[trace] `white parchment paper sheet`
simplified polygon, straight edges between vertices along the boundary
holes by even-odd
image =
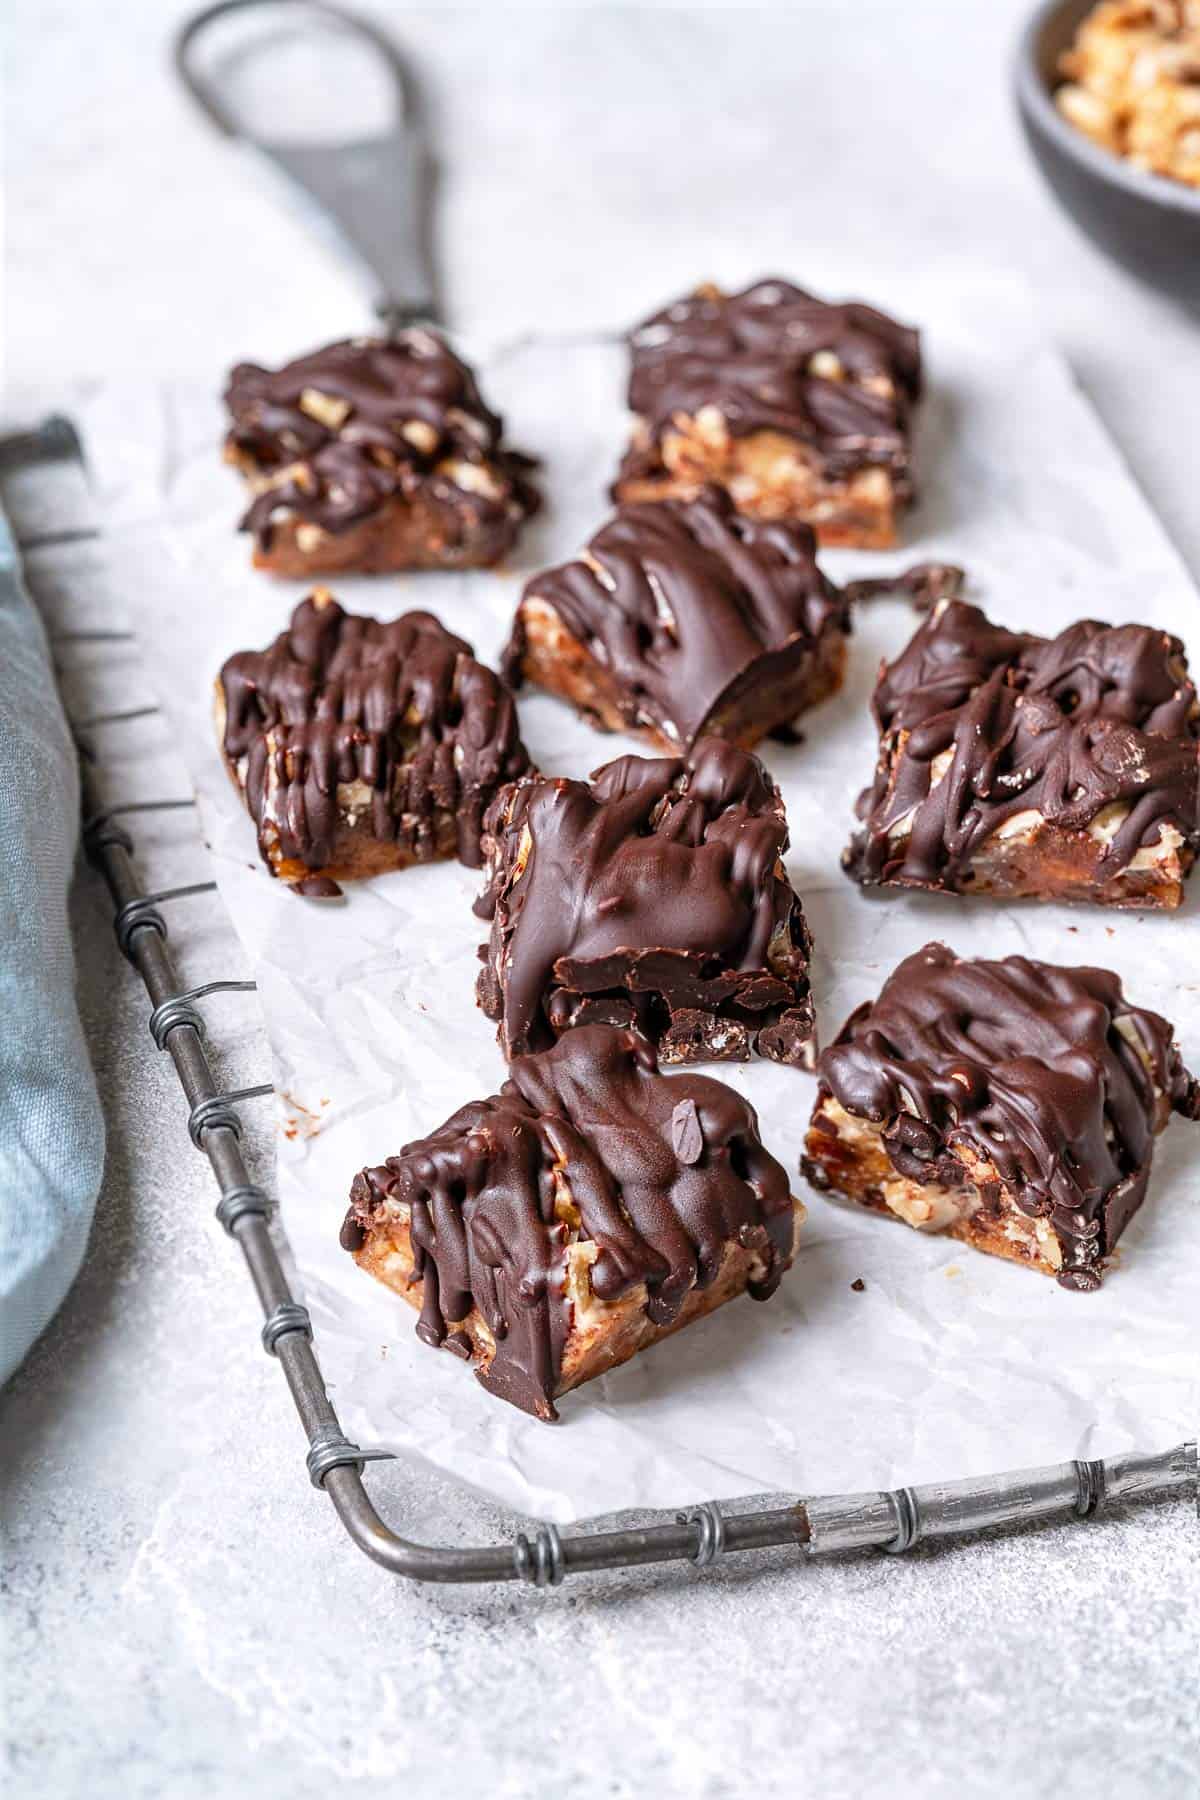
[[[227,653],[272,639],[305,588],[250,571],[247,540],[234,535],[240,487],[220,461],[219,370],[211,389],[99,390],[83,415],[111,526],[108,556],[141,629],[146,656],[194,776],[220,889],[255,961],[280,1096],[279,1181],[282,1218],[314,1318],[321,1362],[350,1438],[432,1463],[518,1509],[562,1522],[632,1506],[667,1506],[761,1490],[843,1490],[984,1473],[1001,1467],[1167,1445],[1192,1429],[1191,1359],[1185,1336],[1200,1260],[1196,1133],[1177,1120],[1160,1142],[1151,1194],[1098,1295],[1072,1295],[1039,1275],[844,1208],[802,1188],[810,1214],[797,1264],[769,1305],[742,1300],[564,1401],[560,1426],[540,1425],[484,1393],[459,1362],[420,1345],[410,1309],[359,1271],[336,1242],[352,1174],[435,1127],[463,1101],[494,1091],[505,1075],[490,1025],[474,1007],[477,876],[453,863],[359,884],[342,905],[304,903],[267,877],[214,747],[210,716],[212,680]],[[936,554],[966,564],[974,596],[1003,623],[1052,633],[1080,616],[1162,623],[1197,641],[1196,596],[1178,559],[1056,355],[1039,342],[1019,306],[914,285],[889,299],[925,325],[931,389],[922,424],[923,500],[900,554],[827,553],[831,574],[878,573]],[[1193,1066],[1200,1061],[1200,998],[1194,901],[1171,917],[904,896],[865,900],[838,869],[856,792],[870,777],[876,745],[866,706],[879,660],[902,647],[917,620],[900,601],[860,610],[845,691],[809,718],[803,745],[762,749],[786,796],[792,839],[788,865],[816,936],[815,989],[824,1039],[906,953],[937,937],[962,952],[1105,964],[1121,972],[1132,998],[1173,1018]],[[624,439],[623,353],[615,343],[528,340],[494,349],[480,367],[485,395],[506,414],[511,442],[543,456],[547,506],[503,572],[343,580],[334,585],[348,605],[387,616],[425,606],[494,660],[526,574],[574,551],[606,513],[605,493]],[[813,1078],[761,1062],[714,1071],[753,1099],[767,1145],[794,1172],[814,1094]],[[522,697],[522,726],[533,757],[548,771],[579,775],[636,744],[596,734],[553,699]]]

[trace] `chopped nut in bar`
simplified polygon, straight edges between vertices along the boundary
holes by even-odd
[[[704,738],[682,758],[622,757],[596,772],[588,782],[531,776],[501,791],[484,821],[489,885],[479,907],[493,920],[489,944],[482,946],[478,998],[508,1058],[547,1048],[567,1028],[598,1022],[637,1027],[653,1042],[663,1063],[746,1059],[754,1052],[793,1066],[811,1067],[816,1048],[808,968],[811,942],[800,901],[781,861],[789,840],[780,792],[757,757],[716,738]]]
[[[260,851],[269,871],[310,895],[337,894],[337,882],[454,856],[470,867],[480,866],[482,816],[499,787],[528,771],[512,694],[495,673],[475,660],[470,646],[425,612],[410,612],[389,623],[347,612],[325,590],[317,590],[296,607],[288,627],[267,650],[238,652],[224,664],[216,686],[217,729],[227,765],[257,827]]]
[[[388,339],[360,338],[330,345],[275,370],[244,363],[233,369],[225,396],[231,420],[225,456],[242,473],[253,496],[240,527],[255,534],[255,566],[286,576],[491,566],[508,550],[539,499],[528,478],[531,460],[502,446],[502,421],[483,403],[473,374],[438,333],[414,326]]]
[[[816,564],[814,534],[806,525],[757,520],[739,513],[722,490],[710,487],[693,499],[622,505],[575,560],[534,577],[526,586],[501,668],[513,687],[528,679],[568,700],[602,729],[637,731],[668,751],[678,751],[702,735],[718,735],[749,749],[764,735],[791,726],[798,716],[838,689],[844,670],[850,609]]]
[[[554,1420],[556,1399],[742,1293],[767,1300],[791,1263],[804,1208],[791,1194],[786,1171],[761,1145],[755,1111],[740,1095],[711,1077],[661,1074],[652,1046],[636,1032],[598,1025],[571,1031],[546,1052],[515,1058],[501,1093],[461,1108],[439,1129],[355,1178],[341,1240],[359,1265],[420,1310],[417,1336],[472,1363],[484,1388],[536,1417]]]
[[[1050,965],[1015,956],[998,961],[961,959],[936,942],[900,963],[875,1000],[859,1007],[818,1061],[819,1092],[801,1165],[812,1184],[928,1232],[947,1234],[977,1248],[1054,1275],[1067,1289],[1094,1290],[1121,1234],[1146,1197],[1155,1138],[1174,1112],[1200,1118],[1200,1086],[1184,1069],[1168,1021],[1126,1002],[1118,976],[1102,969]]]
[[[897,520],[913,497],[911,434],[913,409],[922,388],[918,333],[861,302],[825,303],[783,279],[764,279],[736,295],[705,285],[647,320],[631,333],[630,406],[637,419],[613,492],[619,502],[693,497],[709,482],[725,488],[739,511],[763,519],[808,522],[825,544],[887,549],[897,541]]]
[[[976,606],[952,599],[937,605],[896,661],[882,669],[872,705],[881,740],[875,781],[857,803],[863,826],[843,858],[848,873],[865,886],[904,886],[956,893],[1094,902],[1127,908],[1177,908],[1200,841],[1198,798],[1200,708],[1180,640],[1155,628],[1081,621],[1051,639],[995,627]]]

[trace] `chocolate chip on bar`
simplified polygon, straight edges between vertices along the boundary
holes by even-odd
[[[742,1293],[767,1300],[790,1264],[804,1208],[791,1194],[785,1169],[761,1146],[754,1109],[726,1085],[695,1074],[664,1076],[650,1044],[636,1032],[598,1025],[571,1031],[545,1053],[516,1058],[501,1093],[461,1108],[438,1130],[355,1177],[341,1241],[362,1267],[419,1309],[421,1340],[471,1361],[484,1388],[541,1419],[554,1420],[556,1399]]]
[[[637,422],[613,492],[620,502],[693,497],[706,482],[724,486],[739,510],[759,518],[809,522],[823,543],[885,549],[896,542],[898,516],[912,499],[911,415],[922,384],[918,333],[862,303],[829,304],[780,279],[765,279],[731,296],[710,285],[672,304],[636,328],[630,336],[632,367],[628,398]]]
[[[1095,968],[1065,968],[1015,957],[994,961],[960,959],[942,944],[930,944],[900,964],[874,1001],[859,1007],[818,1061],[819,1090],[802,1165],[812,1184],[929,1232],[944,1232],[981,1250],[1054,1274],[1065,1287],[1087,1291],[1099,1286],[1107,1259],[1147,1194],[1154,1140],[1174,1112],[1200,1118],[1200,1087],[1182,1066],[1169,1023],[1126,1002],[1118,976]]]
[[[707,488],[695,499],[623,505],[592,539],[578,559],[536,576],[526,585],[502,667],[513,686],[527,679],[567,699],[602,729],[637,731],[671,752],[704,734],[716,734],[748,748],[768,733],[786,726],[841,685],[849,611],[840,593],[817,566],[813,533],[805,525],[757,520],[738,513],[721,489]]]
[[[489,566],[506,552],[539,500],[528,479],[529,459],[502,446],[502,421],[483,403],[473,374],[436,332],[413,327],[389,339],[359,338],[330,345],[275,370],[242,363],[232,370],[225,398],[231,419],[225,458],[240,470],[253,495],[240,527],[255,534],[255,565],[287,576]]]
[[[389,623],[347,612],[325,590],[317,590],[295,609],[290,624],[267,650],[238,652],[224,664],[216,688],[217,729],[228,767],[257,826],[261,855],[272,873],[312,894],[337,893],[337,882],[453,856],[472,867],[480,866],[482,815],[500,786],[524,774],[530,763],[519,735],[515,704],[507,687],[428,612],[410,612]]]
[[[508,1058],[547,1048],[567,1028],[597,1022],[636,1026],[655,1044],[663,1063],[746,1059],[755,1051],[780,1062],[811,1068],[815,1047],[808,967],[811,944],[801,905],[782,866],[788,831],[780,793],[757,758],[717,738],[704,738],[682,758],[622,757],[599,770],[588,782],[532,776],[500,792],[484,823],[490,885],[480,906],[493,918],[490,942],[482,948],[477,996]]]
[[[1158,629],[1081,621],[1051,640],[994,626],[977,607],[955,600],[939,603],[895,662],[881,671],[872,706],[881,737],[875,781],[857,803],[863,826],[843,859],[850,875],[865,886],[904,886],[959,893],[1086,901],[1126,907],[1178,908],[1200,839],[1198,784],[1200,710],[1180,640]]]

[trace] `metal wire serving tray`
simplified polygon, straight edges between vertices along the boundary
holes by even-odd
[[[392,1531],[373,1505],[362,1480],[366,1463],[391,1453],[350,1443],[329,1398],[313,1345],[310,1315],[292,1289],[270,1233],[273,1202],[265,1186],[253,1179],[242,1154],[240,1104],[274,1092],[270,1082],[229,1092],[218,1088],[205,1048],[206,1022],[198,1003],[216,994],[254,990],[254,982],[218,978],[181,990],[168,946],[164,905],[217,889],[211,878],[148,893],[143,886],[127,821],[138,815],[195,806],[193,797],[132,799],[97,808],[97,778],[103,766],[91,747],[82,758],[85,851],[108,883],[118,944],[144,983],[151,1005],[148,1028],[157,1051],[170,1056],[188,1106],[187,1123],[193,1145],[208,1158],[220,1192],[216,1216],[242,1251],[263,1311],[262,1345],[280,1363],[308,1441],[308,1476],[329,1498],[351,1538],[365,1554],[397,1576],[436,1583],[519,1581],[553,1587],[568,1574],[685,1560],[707,1568],[723,1555],[791,1545],[807,1557],[842,1550],[907,1551],[919,1542],[1063,1517],[1091,1519],[1106,1505],[1193,1494],[1198,1464],[1194,1441],[1156,1455],[1133,1454],[885,1492],[802,1498],[757,1497],[736,1508],[709,1502],[635,1528],[560,1533],[554,1525],[533,1522],[510,1543],[468,1548],[415,1545]],[[395,89],[398,114],[381,136],[335,145],[285,146],[261,137],[249,140],[322,210],[376,281],[378,313],[392,324],[431,313],[436,286],[425,240],[428,157],[413,70],[389,39],[332,0],[309,0],[308,8],[373,47]],[[178,32],[173,51],[179,77],[218,129],[227,136],[245,135],[195,58],[198,38],[218,21],[256,11],[265,0],[214,0]],[[74,428],[57,418],[32,432],[0,440],[0,467],[81,455]],[[140,706],[72,720],[76,732],[120,727],[160,709]],[[58,633],[55,643],[131,643],[130,631],[107,629]],[[40,539],[42,545],[96,534],[90,530]]]
[[[392,1454],[349,1442],[329,1398],[313,1344],[310,1315],[292,1288],[271,1235],[272,1199],[266,1186],[253,1178],[243,1155],[239,1106],[274,1091],[271,1083],[222,1092],[204,1048],[208,1027],[199,1003],[218,993],[253,991],[254,981],[218,978],[181,990],[171,955],[163,907],[186,897],[217,891],[212,878],[151,892],[144,888],[129,823],[139,815],[195,806],[194,797],[138,799],[97,807],[97,786],[103,764],[92,743],[81,758],[85,851],[108,885],[118,945],[145,985],[151,1007],[146,1024],[155,1048],[170,1057],[187,1103],[187,1127],[194,1147],[208,1158],[220,1192],[216,1218],[241,1249],[263,1312],[262,1345],[280,1364],[307,1439],[306,1469],[313,1485],[324,1490],[355,1545],[384,1569],[409,1579],[442,1583],[512,1581],[554,1587],[568,1574],[682,1561],[706,1568],[724,1555],[790,1545],[806,1557],[847,1550],[905,1551],[922,1542],[1060,1518],[1091,1519],[1104,1507],[1193,1494],[1197,1479],[1197,1444],[1188,1441],[1160,1454],[1129,1454],[889,1491],[787,1499],[763,1495],[734,1506],[708,1502],[633,1528],[562,1533],[552,1524],[533,1522],[512,1541],[480,1547],[441,1547],[411,1543],[392,1531],[372,1502],[363,1481],[365,1464]],[[0,463],[79,455],[78,440],[67,421],[52,420],[38,432],[0,442]],[[139,706],[71,720],[76,734],[123,726],[161,709]],[[103,630],[58,632],[54,645],[133,642],[131,631]]]

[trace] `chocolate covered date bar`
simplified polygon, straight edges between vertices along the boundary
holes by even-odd
[[[296,607],[288,627],[266,651],[240,651],[225,662],[216,686],[216,724],[226,763],[257,827],[260,851],[270,872],[312,894],[337,893],[337,883],[454,855],[470,867],[480,866],[482,815],[499,787],[529,769],[512,695],[495,673],[475,660],[469,644],[451,634],[428,612],[410,612],[388,623],[346,612],[326,590],[317,590]]]
[[[335,343],[273,370],[245,362],[232,370],[225,397],[230,417],[225,456],[243,475],[252,496],[240,527],[254,535],[255,566],[286,576],[491,566],[507,551],[539,500],[528,479],[529,459],[503,447],[501,419],[484,404],[473,374],[437,332],[415,326],[387,339],[361,338]]]
[[[501,791],[484,821],[489,885],[480,906],[493,920],[476,994],[508,1058],[547,1048],[567,1028],[600,1021],[637,1027],[655,1044],[663,1063],[747,1059],[753,1051],[791,1065],[810,1067],[815,1052],[808,966],[811,944],[801,905],[782,864],[788,840],[782,798],[759,759],[717,738],[704,738],[682,758],[623,757],[601,768],[588,782],[531,776]]]
[[[875,779],[857,803],[863,827],[842,859],[851,876],[865,886],[901,886],[957,893],[1097,902],[1122,907],[1178,908],[1197,849],[1200,709],[1180,640],[1159,629],[1081,621],[1051,639],[994,626],[976,606],[955,599],[938,604],[896,661],[882,669],[872,705],[881,740]]]
[[[864,303],[827,303],[782,279],[765,279],[734,295],[708,284],[665,308],[632,331],[628,401],[636,419],[613,493],[621,502],[693,497],[706,482],[723,486],[740,511],[761,518],[809,522],[823,543],[879,549],[896,543],[898,517],[913,497],[911,418],[922,384],[918,333]]]
[[[722,490],[707,487],[694,499],[622,505],[575,560],[534,577],[526,586],[501,668],[512,685],[528,680],[565,698],[602,729],[637,731],[667,751],[676,751],[703,734],[716,734],[748,748],[769,732],[786,727],[841,685],[850,612],[838,589],[818,569],[813,532],[805,525],[758,520],[739,513]]]
[[[1016,956],[997,961],[962,959],[935,942],[900,963],[875,1000],[859,1007],[818,1061],[819,1092],[801,1164],[811,1183],[928,1232],[943,1232],[979,1249],[1055,1275],[1064,1287],[1085,1291],[1099,1286],[1107,1259],[1147,1194],[1154,1139],[1175,1111],[1194,1120],[1200,1115],[1200,1088],[1183,1067],[1168,1021],[1126,1002],[1118,976],[1103,969],[1053,966]]]
[[[420,1310],[417,1336],[472,1363],[484,1388],[541,1419],[554,1420],[556,1399],[744,1292],[761,1301],[770,1297],[793,1258],[796,1232],[805,1214],[781,1165],[762,1147],[752,1106],[719,1081],[689,1073],[671,1078],[660,1073],[652,1046],[635,1031],[592,1025],[571,1031],[546,1052],[515,1058],[501,1093],[462,1108],[437,1130],[355,1177],[341,1241],[363,1268]]]

